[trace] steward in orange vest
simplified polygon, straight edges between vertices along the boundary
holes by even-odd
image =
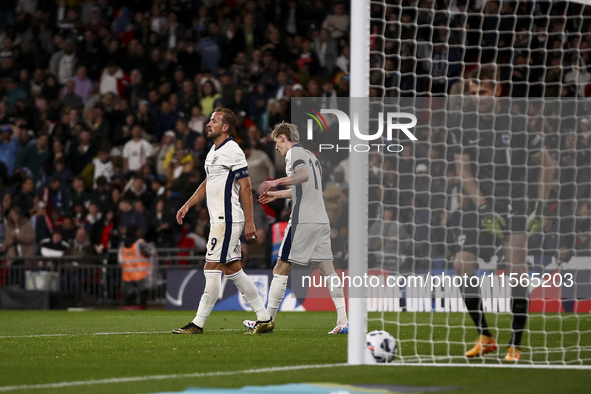
[[[131,226],[127,230],[123,244],[120,246],[118,259],[122,269],[122,274],[124,285],[124,305],[130,305],[137,304],[136,300],[139,293],[140,300],[139,304],[145,308],[148,290],[152,287],[152,275],[153,269],[152,258],[155,254],[155,250],[153,246],[149,244],[139,237],[141,229]]]

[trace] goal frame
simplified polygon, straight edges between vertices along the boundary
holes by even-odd
[[[350,178],[356,185],[349,189],[349,228],[348,235],[349,251],[348,268],[350,277],[367,275],[368,267],[368,163],[369,154],[356,152],[350,155],[349,163],[350,167]],[[351,34],[350,47],[352,56],[350,56],[350,98],[369,98],[369,90],[370,0],[351,0]],[[365,363],[367,320],[366,289],[361,287],[357,288],[350,285],[348,291],[349,309],[348,364],[357,365]],[[351,144],[363,143],[355,134],[351,133]],[[368,122],[360,119],[360,129],[364,129]],[[353,107],[356,100],[350,100],[350,113],[354,112]]]

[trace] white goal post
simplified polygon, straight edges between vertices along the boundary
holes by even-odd
[[[348,264],[350,276],[362,276],[367,273],[368,265],[368,227],[367,222],[368,212],[368,154],[359,153],[350,155],[350,180],[355,183],[355,187],[350,188],[349,219],[349,259]],[[366,98],[369,94],[369,48],[370,4],[369,0],[351,0],[351,31],[350,94],[350,106],[354,106],[356,102],[355,98]],[[348,340],[348,364],[363,364],[366,349],[367,313],[365,289],[352,286],[349,289],[349,318],[350,324]],[[354,132],[350,143],[355,144],[359,141]],[[367,124],[367,118],[364,123],[360,120],[361,124]],[[350,107],[350,113],[355,112]]]

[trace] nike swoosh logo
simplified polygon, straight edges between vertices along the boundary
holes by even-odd
[[[470,139],[469,144],[473,144],[477,143],[480,139],[475,139],[477,140],[471,140]]]
[[[209,252],[211,253],[207,253],[207,256],[213,255],[213,252]]]
[[[181,306],[183,302],[182,301],[184,292],[186,287],[191,279],[197,272],[197,270],[191,270],[183,280],[179,288],[179,293],[177,298],[172,297],[167,291],[166,295],[166,299],[173,305],[177,306]]]

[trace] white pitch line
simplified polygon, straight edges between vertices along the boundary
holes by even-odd
[[[105,384],[116,384],[154,380],[163,380],[185,378],[196,378],[220,376],[225,376],[242,374],[265,373],[298,370],[328,368],[349,366],[348,364],[340,363],[338,364],[329,364],[307,365],[276,367],[257,369],[251,369],[235,371],[227,371],[213,372],[197,373],[175,374],[129,377],[102,379],[81,381],[76,381],[42,384],[26,385],[0,386],[0,392],[4,392],[20,390],[46,389]]]
[[[387,367],[395,366],[400,367],[404,366],[419,367],[447,367],[482,368],[518,369],[531,369],[554,370],[584,370],[586,371],[591,370],[591,365],[563,365],[541,364],[516,364],[510,363],[498,364],[462,363],[423,363],[411,362],[407,363],[403,362],[401,363],[379,364],[372,364],[372,366]]]
[[[44,334],[18,335],[10,335],[0,336],[0,339],[23,338],[53,337],[59,337],[82,336],[96,336],[119,335],[149,334],[164,334],[171,333],[170,329],[169,331],[156,331],[134,332],[109,332],[87,333],[66,333]],[[232,328],[230,329],[216,329],[205,331],[208,332],[213,332],[236,331],[247,332],[247,330],[242,328]],[[277,332],[290,331],[297,331],[294,329],[278,329]]]
[[[14,335],[0,336],[0,339],[21,338],[26,338],[49,337],[58,337],[81,336],[92,336],[115,335],[121,335],[144,334],[156,334],[167,333],[171,331],[151,331],[149,332],[110,332],[88,333],[67,333],[45,334],[23,335]]]
[[[359,367],[364,365],[351,365],[344,363],[337,363],[333,364],[303,365],[241,370],[237,371],[223,371],[215,372],[157,375],[116,378],[52,383],[28,385],[0,386],[0,392],[4,392],[22,390],[47,389],[104,384],[115,384],[136,382],[154,380],[162,380],[186,378],[197,378],[219,376],[228,376],[242,374],[265,373],[300,370],[355,366]],[[575,370],[590,370],[591,366],[581,365],[534,365],[512,364],[433,364],[411,363],[397,363],[393,364],[373,364],[372,367],[463,367],[473,368],[542,369]]]

